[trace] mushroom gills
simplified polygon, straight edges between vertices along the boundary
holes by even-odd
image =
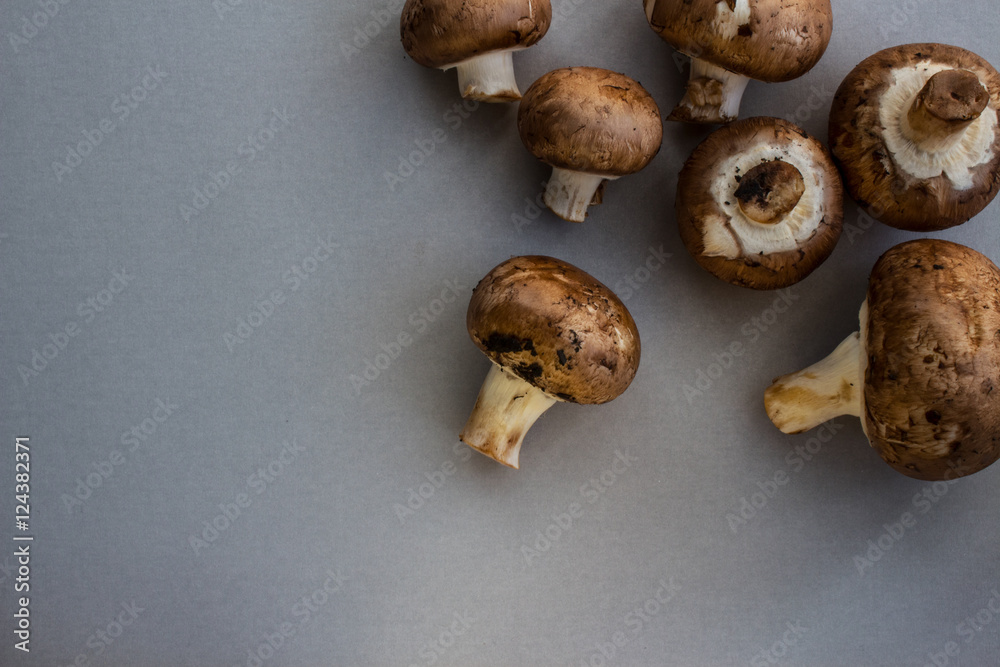
[[[559,217],[572,222],[584,222],[589,204],[600,204],[603,190],[602,185],[605,180],[616,180],[617,176],[588,173],[553,167],[552,175],[547,183],[543,201]]]
[[[538,418],[560,399],[552,397],[526,381],[514,375],[494,362],[491,362],[491,368],[482,386],[474,408],[460,436],[461,440],[483,454],[505,465],[517,469],[519,465],[519,451],[525,435]]]
[[[765,409],[770,419],[782,432],[790,434],[801,433],[842,415],[861,417],[864,403],[864,371],[867,364],[861,339],[867,332],[867,299],[862,306],[859,318],[861,323],[860,331],[850,334],[829,356],[801,371],[777,378],[765,392]]]
[[[684,97],[668,116],[668,120],[699,123],[729,123],[738,117],[742,96],[750,79],[745,76],[735,73],[696,57],[692,57],[689,79]]]
[[[455,67],[457,71],[459,88],[463,98],[485,102],[510,102],[520,100],[521,94],[517,85],[513,66],[512,53],[524,47],[493,51],[441,68],[445,70]]]

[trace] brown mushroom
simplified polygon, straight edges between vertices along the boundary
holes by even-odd
[[[517,122],[521,140],[531,153],[554,168],[542,200],[558,217],[575,222],[583,222],[590,203],[600,203],[604,182],[642,170],[658,152],[662,139],[662,123],[658,107],[648,92],[637,82],[627,76],[604,69],[589,67],[571,67],[554,70],[544,75],[530,86],[519,106]]]
[[[832,32],[832,13],[829,0],[668,0],[643,0],[647,19],[653,30],[676,49],[692,58],[690,74],[685,96],[667,120],[704,123],[727,123],[737,118],[742,95],[750,78],[767,82],[783,82],[802,76],[816,64],[826,50]]]
[[[460,439],[498,462],[518,469],[519,451],[525,434],[541,414],[558,401],[595,405],[613,400],[629,386],[637,370],[641,351],[638,332],[630,313],[613,292],[590,275],[565,262],[545,256],[525,256],[508,259],[489,272],[475,288],[467,314],[467,327],[473,341],[493,363]]]
[[[980,212],[1000,190],[1000,134],[997,117],[1000,110],[1000,75],[987,61],[972,52],[953,46],[938,44],[910,44],[885,49],[865,59],[848,74],[836,92],[829,120],[829,142],[850,194],[871,216],[891,226],[912,231],[940,230],[960,224]]]
[[[802,371],[776,379],[765,393],[765,406],[770,419],[785,433],[799,433],[844,413],[859,416],[869,441],[887,463],[904,475],[925,480],[952,479],[977,472],[1000,458],[1000,271],[988,258],[965,246],[942,240],[922,239],[899,244],[881,256],[871,272],[866,300],[860,312],[860,331],[850,335],[829,357]]]
[[[549,0],[407,0],[401,14],[400,29],[403,46],[412,59],[423,66],[445,70],[455,67],[458,73],[459,88],[463,98],[488,102],[512,102],[521,98],[513,70],[512,52],[530,47],[544,36],[550,25],[552,13]]]
[[[775,289],[789,286],[805,278],[832,253],[842,230],[842,188],[840,177],[824,145],[796,125],[778,118],[758,117],[738,121],[714,131],[693,152],[679,174],[675,204],[680,235],[689,252],[701,266],[719,278],[733,284],[756,289]]]

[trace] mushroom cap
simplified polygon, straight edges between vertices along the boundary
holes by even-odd
[[[863,420],[868,437],[883,459],[899,472],[918,479],[937,480],[957,478],[984,468],[1000,458],[1000,271],[988,258],[965,246],[943,240],[921,239],[894,246],[876,262],[869,279],[867,332],[862,332],[866,361]]]
[[[800,281],[819,266],[832,252],[841,234],[843,213],[841,180],[831,158],[822,143],[794,124],[778,118],[756,117],[734,122],[713,132],[696,148],[683,167],[678,178],[676,208],[679,231],[686,248],[701,266],[717,277],[733,284],[756,289],[782,288]],[[805,188],[794,208],[779,222],[770,225],[756,222],[743,214],[736,196],[742,177],[755,166],[778,159],[794,166],[802,176]]]
[[[939,44],[907,44],[882,50],[865,59],[848,74],[836,92],[829,120],[829,142],[851,197],[874,217],[893,227],[914,231],[933,231],[961,224],[982,210],[1000,190],[1000,131],[996,130],[1000,105],[1000,74],[982,57],[958,47]],[[968,130],[977,130],[965,137],[970,154],[978,154],[980,162],[972,167],[956,166],[945,159],[921,151],[901,137],[898,127],[885,128],[880,111],[887,96],[903,96],[909,101],[933,74],[950,67],[972,71],[989,92],[989,102],[980,117]],[[912,173],[901,166],[896,152],[889,147],[907,144],[906,160],[919,160],[919,173]]]
[[[767,82],[787,81],[802,76],[820,60],[828,45],[832,29],[832,12],[829,0],[673,0],[644,0],[647,19],[654,31],[680,52],[750,78]]]
[[[426,67],[446,68],[487,52],[530,47],[545,35],[551,22],[552,12],[549,0],[407,0],[401,13],[400,30],[403,47],[413,60]]]
[[[582,404],[601,404],[616,398],[629,386],[638,368],[641,346],[636,325],[626,307],[610,289],[585,272],[561,260],[543,256],[513,257],[496,267],[475,287],[467,314],[467,325],[471,339],[492,361],[555,398]]]
[[[521,140],[531,153],[551,166],[575,171],[612,176],[621,176],[641,170],[658,153],[662,140],[662,122],[659,110],[651,95],[636,81],[624,75],[604,69],[589,67],[569,67],[554,70],[542,76],[529,87],[520,103],[517,120]]]

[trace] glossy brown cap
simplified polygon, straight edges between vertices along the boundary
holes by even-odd
[[[403,47],[413,60],[426,67],[445,68],[487,52],[530,47],[545,35],[551,22],[552,12],[549,0],[407,0],[401,13],[400,30]]]
[[[648,92],[636,81],[624,75],[604,69],[589,67],[571,67],[554,70],[542,76],[529,87],[520,103],[517,120],[521,140],[531,153],[551,166],[575,171],[612,176],[622,176],[641,170],[658,153],[662,140],[662,122],[658,107]]]
[[[679,173],[675,203],[679,232],[688,251],[703,268],[726,282],[755,289],[779,289],[798,282],[815,270],[832,252],[841,234],[843,213],[842,185],[836,168],[823,144],[794,124],[778,118],[756,117],[733,122],[713,132],[694,151]],[[742,215],[740,211],[780,193],[780,184],[763,177],[748,188],[751,169],[771,164],[764,160],[791,163],[802,179],[804,190],[797,190],[794,206],[786,219],[761,223]],[[782,224],[793,234],[790,240],[781,242]],[[790,180],[784,173],[785,169],[775,169],[769,176]],[[763,238],[780,239],[777,243],[765,244]]]
[[[616,398],[629,386],[638,368],[641,349],[637,328],[628,310],[612,291],[587,273],[561,260],[543,256],[525,256],[511,258],[496,267],[475,287],[467,315],[468,330],[473,342],[494,362],[555,398],[582,404],[601,404]]]
[[[832,12],[829,0],[755,0],[750,2],[745,22],[739,20],[737,12],[747,0],[644,0],[647,19],[654,31],[679,51],[741,75],[765,82],[787,81],[805,74],[820,60],[828,45],[832,30]]]
[[[990,98],[983,113],[996,117],[1000,108],[1000,75],[986,60],[960,47],[938,44],[907,44],[883,50],[865,59],[848,74],[837,90],[829,118],[829,143],[851,197],[873,217],[893,227],[914,231],[940,230],[963,223],[981,211],[993,198],[1000,187],[1000,132],[995,131],[990,156],[969,171],[970,186],[958,187],[944,171],[930,177],[916,176],[906,170],[899,158],[886,144],[885,130],[880,117],[880,101],[900,73],[925,71],[928,65],[941,65],[972,72],[986,89]]]
[[[869,439],[884,460],[904,475],[925,480],[949,480],[981,470],[1000,458],[1000,271],[988,258],[965,246],[942,240],[923,239],[896,245],[876,262],[869,280],[867,333],[863,332],[867,358],[864,424]]]

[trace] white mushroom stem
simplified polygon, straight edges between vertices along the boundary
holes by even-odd
[[[541,414],[558,401],[524,380],[504,370],[494,362],[480,390],[476,404],[460,436],[461,440],[475,449],[501,463],[515,469],[519,467],[519,452],[524,436]]]
[[[521,99],[521,94],[516,83],[512,58],[513,49],[486,53],[445,68],[456,67],[459,87],[463,98],[486,102],[513,102]]]
[[[543,199],[544,203],[557,215],[566,220],[574,222],[584,222],[589,205],[600,203],[600,189],[604,180],[613,180],[618,177],[574,171],[557,167],[553,167],[552,175],[547,184]]]
[[[667,120],[707,123],[727,123],[737,119],[742,96],[750,79],[744,76],[719,67],[699,58],[692,58],[690,73],[685,95],[669,116]]]
[[[860,331],[852,333],[826,358],[801,371],[777,378],[765,392],[765,409],[770,419],[781,431],[791,434],[806,431],[841,415],[861,416],[863,408],[864,378],[867,361],[861,342],[861,336],[867,334],[867,300],[862,306],[860,314]]]

